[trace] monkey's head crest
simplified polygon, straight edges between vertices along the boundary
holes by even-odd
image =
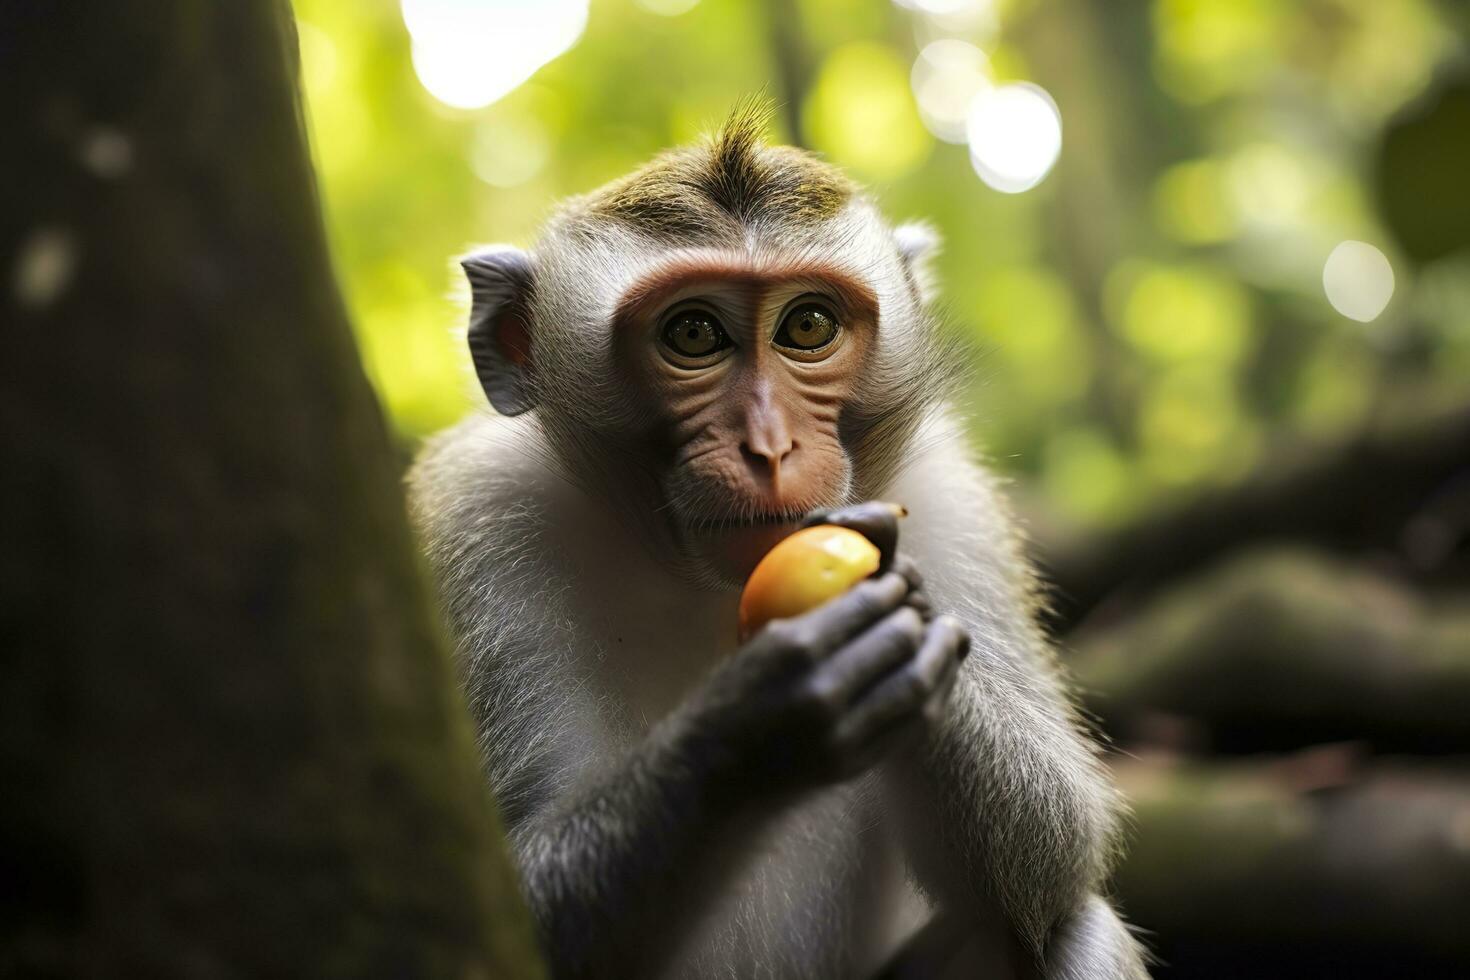
[[[752,224],[796,221],[809,224],[834,215],[855,196],[859,188],[840,171],[807,151],[787,146],[769,146],[763,141],[773,111],[768,99],[752,98],[739,102],[721,127],[703,143],[664,152],[636,171],[594,192],[586,201],[588,216],[621,221],[656,239],[681,240],[732,231]]]

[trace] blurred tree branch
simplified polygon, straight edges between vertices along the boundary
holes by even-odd
[[[1464,915],[1470,888],[1470,783],[1463,776],[1399,764],[1378,766],[1336,786],[1303,790],[1282,775],[1291,770],[1272,763],[1203,767],[1120,761],[1114,767],[1136,810],[1129,857],[1115,881],[1126,912],[1158,935],[1158,949],[1167,962],[1175,939],[1187,940],[1196,966],[1208,961],[1207,947],[1241,956],[1239,976],[1453,976],[1470,950]],[[1329,974],[1312,970],[1332,963],[1338,968]]]
[[[0,98],[13,155],[0,207],[7,278],[0,348],[0,498],[9,531],[0,559],[0,611],[6,682],[0,694],[0,770],[6,790],[0,821],[6,890],[0,975],[539,977],[541,969],[409,531],[385,425],[361,369],[328,258],[296,97],[296,43],[288,5],[109,2],[4,6],[0,21],[8,77]]]
[[[1336,550],[1408,551],[1409,566],[1424,565],[1442,578],[1459,580],[1466,574],[1463,538],[1470,525],[1470,405],[1411,419],[1395,417],[1376,420],[1362,431],[1331,446],[1311,449],[1282,444],[1251,476],[1236,486],[1204,493],[1171,511],[1157,514],[1115,532],[1063,541],[1038,532],[1035,550],[1052,584],[1052,627],[1065,633],[1108,604],[1126,605],[1140,601],[1157,588],[1252,543],[1274,541],[1309,543]]]
[[[1076,656],[1070,663],[1091,709],[1113,735],[1132,745],[1176,725],[1183,741],[1207,741],[1198,748],[1232,751],[1290,747],[1340,739],[1364,739],[1377,749],[1442,753],[1470,750],[1470,602],[1434,607],[1393,581],[1309,553],[1281,550],[1273,553],[1249,552],[1161,596],[1140,615],[1120,626],[1075,635]]]

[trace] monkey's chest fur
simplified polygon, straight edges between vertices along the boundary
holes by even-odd
[[[836,978],[871,974],[927,917],[927,907],[907,878],[903,854],[870,778],[811,793],[765,827],[757,847],[745,856],[702,926],[689,937],[674,975],[692,977]],[[672,588],[651,569],[636,570],[637,563],[574,562],[561,570],[580,599],[577,616],[590,642],[592,687],[603,692],[598,722],[604,751],[614,753],[633,744],[684,700],[721,658],[734,655],[738,595]]]
[[[770,828],[704,926],[691,937],[675,975],[685,977],[835,978],[872,975],[902,941],[923,923],[927,910],[907,882],[899,850],[865,785],[859,784],[822,793],[788,813]]]
[[[678,579],[600,505],[552,475],[527,448],[535,437],[519,420],[481,416],[442,436],[415,469],[414,502],[461,654],[467,698],[476,718],[490,778],[512,832],[583,780],[603,777],[725,659],[735,653],[738,596],[734,591],[710,592]],[[928,907],[908,878],[893,814],[884,812],[870,778],[813,793],[766,825],[757,847],[742,846],[735,873],[725,878],[710,911],[683,942],[672,975],[694,977],[837,978],[870,975],[928,916]],[[940,506],[931,485],[956,468],[951,464],[938,474],[916,470],[909,486],[895,489],[913,511],[904,528],[904,549],[931,569],[931,596],[953,608],[954,592],[945,601],[944,569],[957,567],[953,537],[938,529],[957,526],[947,501],[967,499],[954,493]]]

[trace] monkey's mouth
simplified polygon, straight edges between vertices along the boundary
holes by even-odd
[[[736,584],[743,582],[763,556],[779,542],[797,529],[807,512],[792,510],[767,512],[734,516],[693,518],[685,522],[689,542],[695,552],[711,563],[726,581]]]
[[[698,534],[718,533],[738,530],[771,527],[798,524],[805,518],[806,511],[786,511],[761,513],[749,515],[718,517],[697,517],[686,519],[686,525],[691,532]]]

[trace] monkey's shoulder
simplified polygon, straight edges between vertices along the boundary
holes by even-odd
[[[426,441],[410,469],[406,480],[411,518],[431,559],[470,544],[489,546],[524,545],[546,519],[546,506],[565,490],[546,464],[547,455],[544,437],[532,416],[507,417],[478,411]]]
[[[910,456],[886,494],[907,507],[915,519],[906,523],[906,531],[916,526],[934,524],[944,535],[978,535],[988,538],[1009,540],[1015,533],[1015,523],[1003,486],[1004,481],[993,472],[966,433],[960,420],[949,411],[932,415],[916,433]]]
[[[1037,580],[1026,554],[1024,536],[1005,492],[1004,481],[985,464],[982,453],[974,446],[957,417],[947,413],[930,419],[916,436],[912,456],[885,495],[907,507],[910,516],[903,522],[901,546],[921,563],[932,597],[946,600],[954,611],[969,607],[973,618],[1018,617],[1028,622],[1037,598]]]

